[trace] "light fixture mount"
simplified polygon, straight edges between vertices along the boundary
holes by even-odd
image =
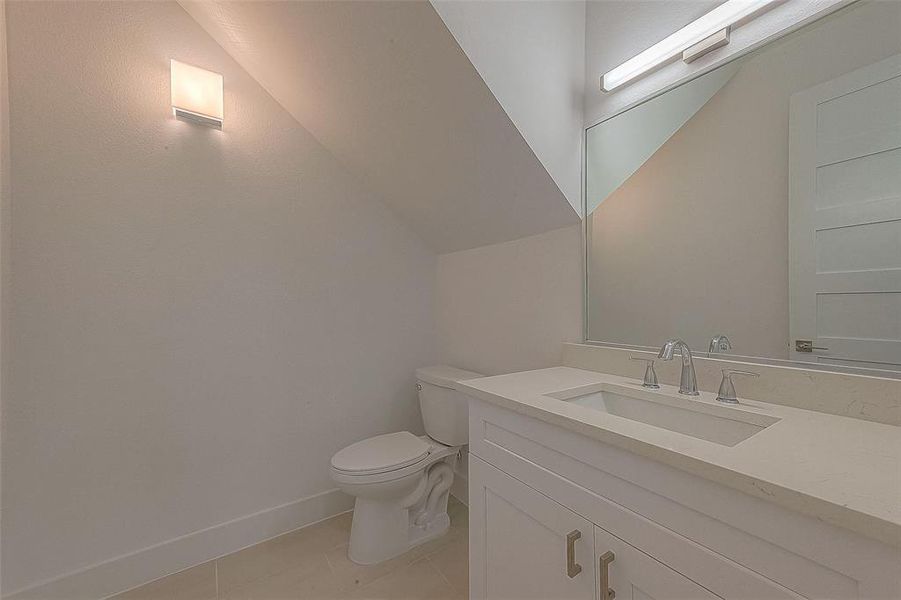
[[[718,32],[683,51],[682,56],[683,62],[690,63],[715,50],[725,46],[729,43],[730,37],[730,27],[726,27]]]
[[[222,130],[222,120],[175,107],[173,107],[173,114],[177,119]]]

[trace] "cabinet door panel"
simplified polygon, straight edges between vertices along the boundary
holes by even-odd
[[[720,597],[660,562],[600,528],[596,526],[595,531],[596,562],[600,561],[600,556],[607,551],[613,552],[616,558],[608,565],[609,588],[615,591],[615,600],[716,600]]]
[[[593,524],[506,474],[471,455],[470,460],[470,523],[471,599],[476,600],[593,600],[595,596],[595,581]],[[582,536],[572,544],[572,558],[582,569],[571,577],[567,567],[567,534],[578,531]]]

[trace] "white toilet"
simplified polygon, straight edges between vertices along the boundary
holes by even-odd
[[[331,476],[340,489],[356,498],[348,554],[350,559],[358,564],[371,565],[391,558],[444,533],[450,524],[447,509],[448,494],[453,481],[454,465],[461,447],[468,443],[468,406],[467,397],[453,389],[455,382],[476,378],[483,375],[446,366],[436,366],[416,369],[417,386],[426,436],[418,437],[406,431],[375,436],[353,444],[337,452],[331,459]]]

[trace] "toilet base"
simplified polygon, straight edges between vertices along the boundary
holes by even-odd
[[[449,491],[444,491],[429,519],[421,524],[416,523],[417,516],[422,513],[426,499],[409,508],[403,508],[396,502],[387,502],[358,497],[355,502],[348,554],[349,560],[361,565],[372,565],[391,559],[444,534],[450,526],[450,519],[447,513],[447,506]]]

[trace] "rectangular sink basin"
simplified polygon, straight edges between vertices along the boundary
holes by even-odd
[[[553,393],[548,396],[584,407],[700,439],[731,447],[747,439],[780,420],[777,418],[697,401],[688,396],[678,398],[650,390],[638,389],[612,384],[599,384],[590,387]]]

